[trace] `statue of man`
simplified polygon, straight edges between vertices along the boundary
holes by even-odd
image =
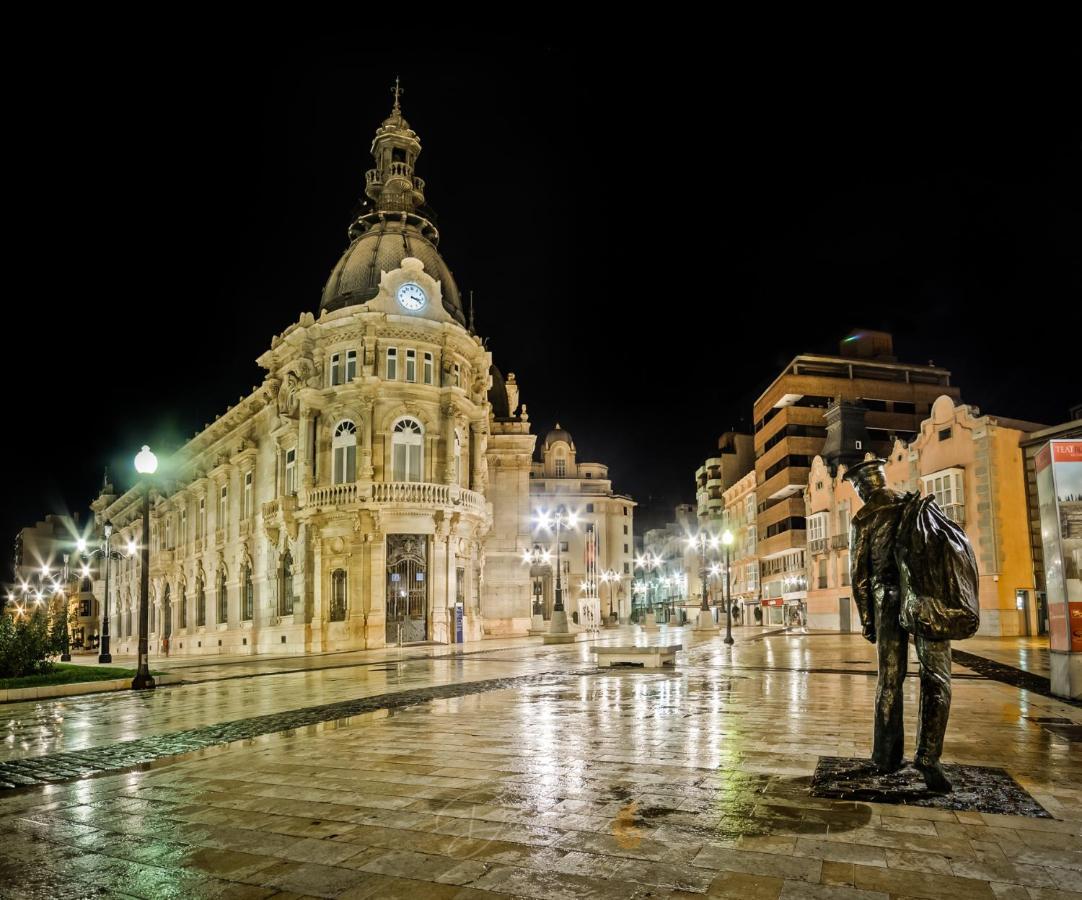
[[[883,459],[873,459],[851,467],[843,477],[850,482],[865,505],[852,518],[851,559],[853,597],[859,609],[865,638],[878,646],[878,665],[872,762],[881,773],[895,772],[903,765],[903,687],[907,671],[909,636],[900,621],[902,609],[900,575],[896,554],[901,516],[914,495],[904,495],[887,487]],[[949,640],[932,640],[915,633],[914,640],[921,668],[920,681],[919,721],[914,764],[931,791],[950,792],[953,787],[939,764],[951,701],[951,653]]]

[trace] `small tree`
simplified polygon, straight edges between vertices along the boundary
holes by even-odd
[[[61,593],[53,597],[50,613],[50,623],[48,639],[48,650],[51,655],[70,656],[70,628],[69,621],[70,615],[67,597]]]
[[[48,658],[51,653],[51,639],[47,614],[42,608],[36,608],[31,614],[14,616],[6,613],[0,616],[0,677],[18,677],[48,672],[53,667]]]

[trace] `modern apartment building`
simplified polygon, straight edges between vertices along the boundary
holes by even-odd
[[[958,402],[961,392],[950,384],[950,372],[931,363],[924,365],[899,363],[893,353],[892,336],[884,332],[855,331],[841,341],[838,356],[803,354],[794,358],[754,403],[754,437],[758,534],[763,599],[802,602],[806,596],[806,528],[804,491],[813,457],[822,453],[827,432],[826,409],[835,400],[859,401],[866,411],[867,445],[855,449],[886,457],[895,439],[907,442],[916,436],[935,399],[943,394]]]

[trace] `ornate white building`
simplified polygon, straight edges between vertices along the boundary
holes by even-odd
[[[535,541],[531,526],[531,462],[536,444],[512,374],[505,381],[467,322],[453,277],[437,250],[438,233],[425,202],[423,181],[414,174],[421,143],[402,115],[397,97],[391,114],[377,130],[371,149],[376,165],[366,173],[366,203],[349,230],[350,245],[328,277],[317,316],[307,312],[275,338],[258,362],[267,371],[263,383],[190,440],[160,469],[152,491],[150,650],[194,654],[318,651],[378,647],[401,641],[476,639],[485,634],[524,633],[531,623],[530,575],[521,558]],[[113,569],[111,608],[113,652],[135,652],[138,627],[139,561],[131,558]],[[109,488],[92,504],[98,523],[113,522],[116,547],[140,538],[140,496],[138,488],[116,497]]]

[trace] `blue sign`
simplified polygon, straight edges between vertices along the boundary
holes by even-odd
[[[463,643],[464,609],[463,604],[457,603],[455,607],[455,628],[456,632],[455,641],[457,643]]]

